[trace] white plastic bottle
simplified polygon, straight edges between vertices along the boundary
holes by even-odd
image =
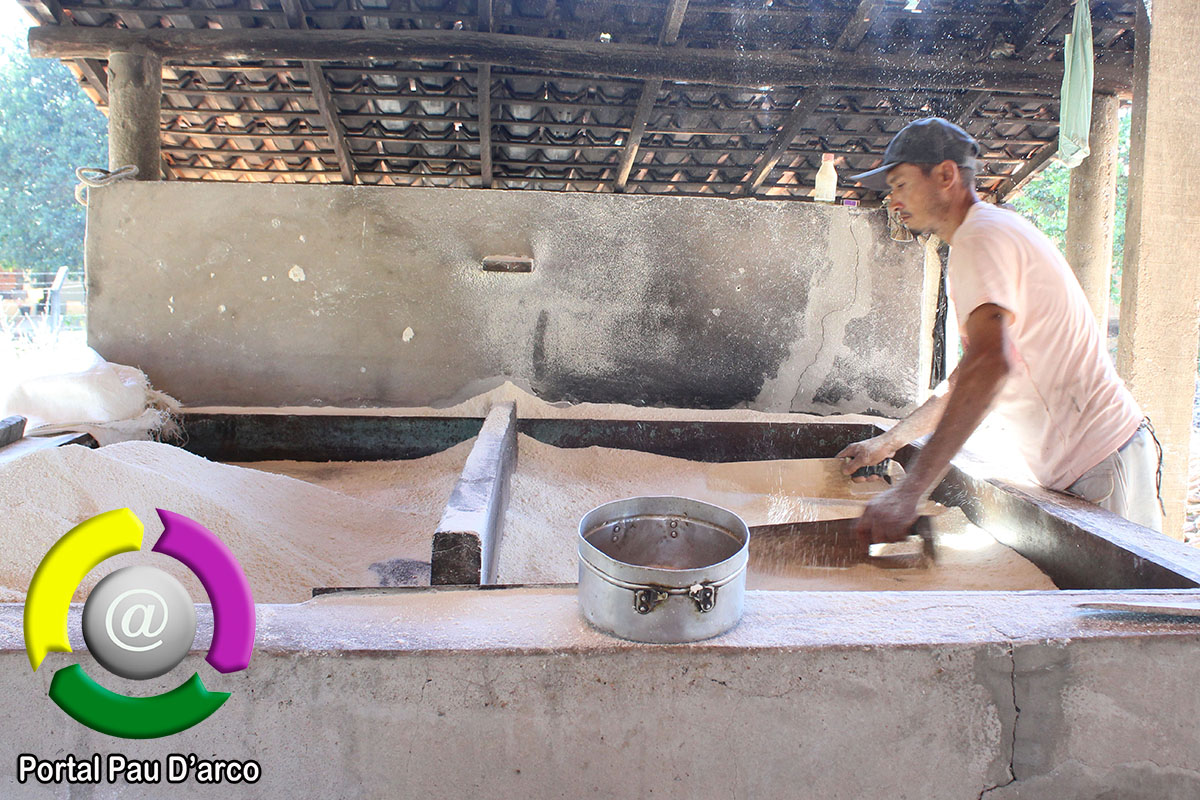
[[[831,153],[824,153],[822,157],[822,163],[817,173],[815,181],[816,185],[814,197],[817,201],[833,203],[836,199],[837,176],[834,163],[835,155]]]

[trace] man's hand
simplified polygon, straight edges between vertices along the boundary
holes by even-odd
[[[873,438],[851,444],[838,453],[836,457],[844,460],[841,468],[844,475],[850,475],[861,467],[873,466],[893,456],[898,448],[892,445],[887,434],[882,434]],[[858,482],[865,481],[867,477],[858,477],[853,479]]]
[[[860,542],[868,546],[873,543],[900,541],[907,537],[918,516],[917,502],[900,486],[878,494],[867,504],[855,530]]]

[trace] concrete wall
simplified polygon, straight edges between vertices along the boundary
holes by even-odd
[[[89,289],[89,341],[105,358],[145,369],[155,386],[189,404],[446,406],[508,379],[548,400],[618,401],[686,407],[727,407],[742,403],[765,410],[904,412],[917,400],[924,271],[920,245],[889,241],[882,212],[789,202],[442,189],[124,183],[91,192],[86,249]],[[483,273],[480,259],[493,254],[533,256],[532,274]]]
[[[0,794],[7,798],[245,797],[614,798],[640,797],[1002,799],[1023,798],[1165,800],[1200,797],[1200,695],[1193,684],[1199,636],[1192,622],[1079,610],[1074,604],[1094,600],[1193,601],[1198,593],[969,593],[749,592],[741,625],[719,638],[686,646],[639,645],[605,637],[581,621],[573,589],[425,590],[382,596],[328,597],[295,606],[259,606],[256,651],[247,671],[219,676],[195,654],[166,676],[146,682],[121,681],[98,667],[86,652],[52,654],[35,674],[21,649],[21,605],[0,605],[0,708],[10,727],[0,742]],[[70,719],[46,697],[53,669],[79,662],[91,676],[115,691],[143,695],[167,690],[198,669],[209,689],[233,694],[212,718],[187,731],[161,740],[123,741],[94,733]],[[17,754],[25,752],[47,759],[108,753],[161,760],[170,752],[259,761],[264,777],[254,787],[200,786],[19,786],[14,777]],[[212,632],[209,608],[199,605],[200,653]],[[81,649],[78,605],[71,608],[72,645]]]

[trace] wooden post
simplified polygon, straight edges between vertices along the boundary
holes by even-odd
[[[136,180],[156,181],[160,179],[161,150],[159,129],[162,86],[161,59],[152,53],[112,52],[108,64],[109,116],[109,170],[115,170],[129,164],[137,165],[139,172]]]

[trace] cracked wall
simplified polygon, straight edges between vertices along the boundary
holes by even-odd
[[[167,691],[199,669],[209,690],[233,693],[211,720],[162,740],[122,741],[116,752],[145,760],[178,751],[261,761],[264,778],[254,787],[220,787],[220,797],[348,796],[463,797],[696,797],[951,800],[1186,800],[1200,796],[1200,694],[1195,689],[1195,620],[1079,610],[1079,601],[1194,602],[1197,592],[748,592],[742,622],[720,638],[684,645],[640,645],[605,636],[582,622],[574,591],[557,587],[485,591],[454,590],[323,596],[299,605],[257,605],[256,646],[249,670],[220,676],[202,661],[214,629],[210,605],[198,604],[196,649],[173,672],[149,681],[121,680],[94,663],[81,636],[81,603],[70,606],[66,625],[73,652],[51,653],[35,674],[24,650],[21,604],[0,604],[0,709],[16,723],[0,741],[0,797],[157,798],[163,788],[108,785],[69,787],[18,786],[11,768],[22,751],[49,758],[114,751],[113,740],[75,723],[46,696],[54,671],[75,662],[113,691],[143,696]]]
[[[422,406],[451,404],[508,379],[546,399],[718,408],[742,405],[769,411],[872,411],[899,416],[917,403],[924,270],[921,246],[889,240],[882,212],[806,203],[557,193],[366,187],[127,183],[92,191],[88,219],[89,342],[107,359],[145,369],[155,385],[189,404]],[[486,255],[532,256],[531,274],[484,273],[479,264]]]

